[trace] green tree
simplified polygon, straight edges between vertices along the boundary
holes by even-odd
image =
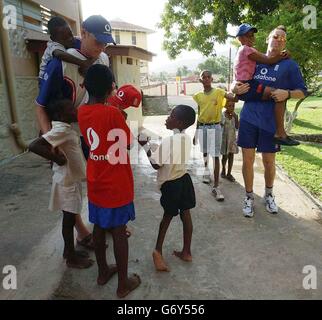
[[[201,0],[168,0],[164,9],[159,26],[165,30],[165,37],[163,45],[171,58],[175,58],[184,49],[191,50],[196,49],[208,56],[214,53],[214,46],[215,42],[224,43],[228,35],[226,30],[228,23],[237,25],[242,21],[256,22],[260,20],[261,14],[268,14],[274,11],[278,6],[278,0],[262,1],[264,0]]]
[[[209,58],[204,62],[199,64],[198,67],[199,71],[206,70],[210,70],[213,74],[220,75],[226,80],[224,81],[228,81],[229,67],[229,62],[228,58],[224,56],[219,56],[221,57],[213,57]]]
[[[179,77],[186,76],[192,72],[188,69],[188,67],[184,65],[184,66],[178,68],[176,74],[176,76],[181,76]]]
[[[285,25],[288,30],[288,42],[287,46],[292,56],[299,64],[307,83],[311,84],[322,67],[322,39],[321,35],[322,21],[322,5],[320,0],[286,0],[282,1],[272,0],[268,1],[256,0],[177,0],[169,0],[165,6],[159,26],[165,30],[165,35],[163,46],[170,58],[174,58],[180,54],[182,50],[198,50],[206,56],[215,55],[215,43],[223,43],[228,39],[227,24],[238,25],[244,21],[255,25],[260,30],[257,34],[257,49],[266,52],[266,37],[273,28],[281,24]],[[303,20],[307,14],[303,12],[303,6],[312,5],[316,7],[317,29],[306,29],[303,25]]]
[[[166,82],[169,76],[167,72],[161,72],[159,73],[159,77],[158,79],[163,82]]]

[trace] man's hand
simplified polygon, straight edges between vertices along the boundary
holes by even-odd
[[[87,71],[91,65],[95,62],[95,59],[88,59],[81,62],[83,63],[79,66],[79,70],[80,76],[81,74],[84,78],[85,76],[87,72]]]
[[[286,51],[288,50],[284,50],[280,52],[282,53],[280,54],[283,59],[287,59],[291,57],[290,52]]]
[[[248,83],[236,82],[233,84],[232,91],[232,92],[238,95],[244,94],[245,93],[249,91],[250,87],[250,85]]]
[[[286,90],[281,89],[277,89],[273,91],[272,96],[272,97],[275,101],[276,102],[281,102],[287,100],[288,96],[288,91]]]

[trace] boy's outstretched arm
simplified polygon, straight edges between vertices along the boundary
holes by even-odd
[[[29,151],[30,151],[56,163],[60,166],[66,164],[67,160],[65,156],[61,153],[57,152],[58,153],[54,152],[53,151],[52,145],[47,142],[43,137],[40,137],[33,141],[29,146]]]
[[[93,64],[94,60],[92,59],[83,60],[76,57],[68,53],[57,49],[53,51],[53,56],[63,61],[77,65],[84,68],[88,68],[89,66]]]
[[[150,148],[147,152],[146,150],[147,155],[151,165],[155,170],[158,170],[162,167],[157,164],[152,162],[154,161],[151,159],[152,153]]]
[[[237,95],[234,94],[230,92],[226,92],[224,97],[228,100],[230,101],[237,102],[239,101]]]
[[[151,160],[152,153],[150,148],[147,143],[149,141],[147,140],[140,140],[138,136],[138,142],[144,149],[147,155],[151,165],[155,170],[157,170],[161,168],[162,167],[155,163],[154,163],[152,159]]]
[[[248,54],[248,58],[258,63],[269,64],[274,64],[284,59],[289,58],[289,54],[287,52],[283,52],[273,57],[269,57],[259,52],[254,52],[249,55]]]

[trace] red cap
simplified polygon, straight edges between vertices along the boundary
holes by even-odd
[[[138,89],[131,85],[123,85],[117,90],[116,95],[109,97],[107,101],[112,105],[116,106],[120,106],[123,110],[131,106],[138,108],[140,104],[142,99],[142,97],[141,93]]]

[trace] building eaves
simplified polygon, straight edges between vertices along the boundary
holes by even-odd
[[[151,33],[155,33],[155,31],[150,29],[146,28],[136,25],[122,21],[117,21],[113,20],[109,22],[111,23],[112,30],[127,31],[133,31],[146,33],[151,34]]]

